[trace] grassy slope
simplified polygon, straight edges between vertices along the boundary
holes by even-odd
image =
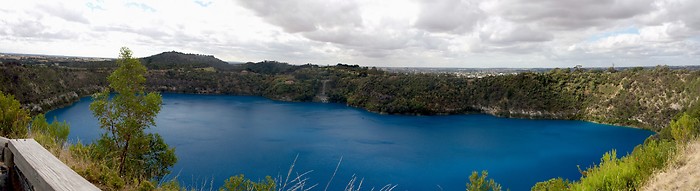
[[[700,189],[700,140],[696,140],[684,146],[686,147],[679,150],[679,152],[673,160],[661,171],[654,174],[644,185],[641,190],[649,191],[656,190],[695,190]]]

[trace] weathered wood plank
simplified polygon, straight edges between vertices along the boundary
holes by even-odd
[[[0,146],[4,147],[8,143],[10,139],[4,137],[0,137]]]
[[[0,137],[0,148],[3,150],[0,150],[1,153],[2,151],[2,162],[6,164],[7,166],[11,166],[12,164],[12,156],[9,150],[8,148],[7,150],[7,144],[8,144],[10,139],[8,139],[4,137]]]
[[[23,173],[27,180],[31,183],[35,190],[100,190],[98,188],[86,180],[50,153],[33,139],[13,139],[9,141],[9,147],[14,157],[14,162],[18,169]]]

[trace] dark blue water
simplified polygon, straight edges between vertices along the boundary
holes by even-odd
[[[278,102],[259,97],[163,94],[163,107],[156,121],[158,126],[148,130],[160,133],[168,144],[175,147],[179,162],[171,169],[185,185],[200,187],[213,181],[215,187],[222,185],[225,178],[242,173],[255,180],[270,176],[285,175],[297,154],[299,156],[293,171],[301,173],[313,170],[308,176],[309,182],[318,185],[316,190],[323,190],[342,156],[342,162],[329,190],[342,190],[353,175],[364,179],[362,188],[381,187],[387,184],[398,184],[397,190],[463,190],[472,171],[488,170],[489,176],[511,190],[528,190],[537,182],[556,177],[575,179],[580,177],[576,165],[586,167],[598,162],[604,152],[616,148],[620,154],[629,152],[653,132],[643,130],[577,121],[508,119],[482,115],[416,116],[381,115],[336,104]],[[88,106],[92,99],[88,97],[71,106],[49,112],[46,119],[66,120],[71,126],[70,141],[89,142],[97,139],[101,131]]]

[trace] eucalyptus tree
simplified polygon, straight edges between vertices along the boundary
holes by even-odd
[[[144,85],[146,81],[145,75],[147,71],[137,58],[132,58],[132,51],[125,47],[120,50],[119,58],[116,62],[118,67],[107,79],[109,83],[109,88],[105,88],[102,92],[93,95],[94,102],[90,106],[94,116],[98,118],[100,127],[105,130],[97,142],[98,153],[108,161],[107,165],[118,170],[119,175],[126,180],[161,178],[169,173],[168,168],[177,161],[173,148],[169,148],[158,134],[146,133],[146,129],[155,126],[155,118],[161,109],[162,101],[161,94],[154,92],[145,92]]]

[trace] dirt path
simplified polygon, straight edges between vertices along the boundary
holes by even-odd
[[[656,173],[647,183],[641,190],[648,191],[664,190],[695,191],[700,190],[700,140],[696,140],[696,141],[689,143],[686,148],[681,151],[677,156],[677,158],[672,160],[668,166],[660,173]]]

